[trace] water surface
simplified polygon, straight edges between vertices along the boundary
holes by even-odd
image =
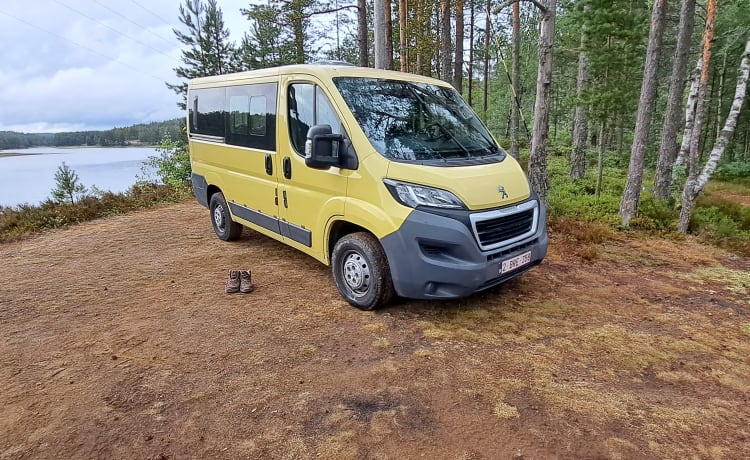
[[[138,178],[144,176],[143,164],[149,157],[158,154],[153,148],[132,147],[126,148],[62,148],[41,147],[29,149],[0,150],[0,206],[16,206],[23,203],[38,204],[51,197],[51,191],[55,186],[54,175],[63,161],[78,174],[80,183],[89,188],[95,186],[100,189],[115,192],[123,192],[130,188]],[[19,153],[8,157],[8,153]]]

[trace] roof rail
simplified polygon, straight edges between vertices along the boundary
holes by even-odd
[[[309,64],[315,65],[338,66],[343,66],[356,67],[355,65],[345,61],[335,60],[319,60],[312,62]]]

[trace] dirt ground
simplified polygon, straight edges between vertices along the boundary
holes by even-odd
[[[246,229],[240,242],[224,243],[213,236],[207,210],[190,201],[180,204],[96,221],[0,246],[0,459],[53,458],[138,458],[147,459],[234,458],[345,459],[750,458],[750,261],[686,239],[681,241],[616,236],[596,245],[579,243],[565,233],[552,233],[549,258],[540,266],[502,287],[455,302],[400,301],[387,309],[365,313],[348,306],[337,293],[328,268],[288,247]],[[256,290],[248,295],[222,293],[229,269],[252,269]]]

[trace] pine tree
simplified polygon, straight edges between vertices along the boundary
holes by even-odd
[[[658,66],[661,49],[664,24],[664,18],[666,14],[666,0],[656,0],[654,3],[642,87],[627,180],[619,211],[623,226],[629,226],[630,221],[637,213],[643,179],[643,172],[645,155],[658,84],[657,75]]]
[[[217,4],[217,0],[208,0],[206,4],[199,0],[185,0],[185,4],[180,6],[180,22],[187,28],[186,32],[175,29],[173,30],[179,42],[188,47],[182,53],[181,61],[184,65],[173,69],[178,77],[182,79],[189,79],[206,76],[223,74],[238,70],[234,64],[237,53],[233,42],[229,42],[229,31],[224,25],[222,12]],[[166,83],[175,93],[182,96],[178,106],[184,110],[187,93],[187,81],[176,84]]]
[[[270,3],[265,5],[252,5],[248,8],[239,10],[250,23],[249,32],[245,33],[240,46],[240,57],[244,70],[248,70],[272,67],[294,63],[294,46],[287,30],[282,26],[283,20],[283,13],[280,7]]]
[[[69,168],[67,164],[63,162],[56,172],[54,178],[56,186],[51,192],[52,198],[59,203],[69,202],[71,204],[75,204],[76,200],[76,197],[86,192],[87,188],[83,184],[79,182],[78,174],[73,170]]]

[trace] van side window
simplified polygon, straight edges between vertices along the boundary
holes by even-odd
[[[342,133],[340,120],[328,98],[319,86],[307,83],[291,84],[288,91],[288,111],[290,140],[297,154],[304,156],[306,137],[310,127],[320,124],[330,124],[333,133]]]
[[[226,114],[225,107],[225,88],[192,89],[191,94],[192,103],[189,112],[190,124],[193,133],[198,134],[220,137],[225,137],[225,118]]]
[[[275,151],[276,147],[275,119],[276,115],[276,101],[277,83],[265,83],[227,87],[227,103],[229,115],[229,127],[226,141],[228,144],[267,150]]]

